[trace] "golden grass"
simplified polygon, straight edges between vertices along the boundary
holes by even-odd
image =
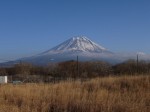
[[[6,85],[0,85],[0,112],[149,112],[150,108],[150,76],[146,75],[148,76],[130,76],[112,77],[92,79],[88,81],[82,83],[79,81],[66,81],[54,84],[30,84],[14,85],[10,84]]]

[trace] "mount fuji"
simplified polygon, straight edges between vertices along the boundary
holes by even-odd
[[[76,60],[78,55],[79,59],[79,61],[96,61],[100,60],[115,64],[115,63],[119,63],[126,60],[131,59],[135,59],[137,54],[137,53],[128,54],[124,53],[116,53],[112,52],[98,44],[92,41],[86,37],[84,36],[80,36],[82,37],[74,37],[67,40],[55,47],[54,47],[51,49],[41,53],[33,56],[20,59],[11,62],[7,62],[3,64],[6,65],[11,65],[15,63],[17,63],[21,61],[23,62],[27,62],[38,65],[47,65],[48,63],[55,62],[59,62],[71,60]],[[141,59],[149,59],[150,61],[150,55],[143,54],[139,54]]]
[[[77,56],[78,56],[80,61],[84,61],[99,60],[105,60],[105,61],[110,59],[114,54],[114,53],[103,47],[97,44],[86,37],[84,36],[80,37],[74,37],[67,40],[55,47],[54,47],[51,49],[34,56],[20,59],[21,60],[24,62],[29,62],[34,64],[45,65],[51,62],[58,62],[70,60],[76,60]]]
[[[73,52],[73,54],[76,53],[87,53],[87,55],[93,53],[108,53],[113,54],[105,48],[95,43],[86,37],[74,37],[70,39],[69,39],[66,41],[51,49],[40,54],[41,55],[57,54],[64,53],[68,53],[68,52],[72,54]]]

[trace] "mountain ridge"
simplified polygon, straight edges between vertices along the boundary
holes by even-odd
[[[109,52],[107,49],[95,43],[86,37],[84,36],[81,37],[77,36],[79,37],[74,37],[69,39],[54,47],[49,50],[46,51],[40,54],[40,55],[44,55],[54,53],[68,52],[72,51],[70,52],[76,52],[74,51],[79,52],[94,52],[96,53]]]
[[[100,45],[96,43],[84,36],[79,37],[78,35],[78,37],[74,37],[67,40],[52,48],[39,54],[33,56],[20,59],[13,61],[14,64],[15,63],[19,62],[20,60],[23,62],[28,62],[33,64],[42,65],[47,65],[48,63],[55,62],[59,62],[71,60],[76,60],[77,56],[79,57],[79,61],[89,61],[93,60],[102,61],[106,61],[110,63],[119,63],[129,59],[135,59],[137,54],[131,54],[133,55],[127,54],[120,53],[122,54],[112,52]],[[149,55],[140,55],[140,58],[143,59],[148,59]],[[6,62],[11,64],[12,62]],[[139,53],[142,54],[144,53]]]
[[[79,56],[80,61],[98,60],[107,60],[107,58],[111,57],[114,53],[110,51],[102,46],[94,42],[88,38],[84,36],[76,36],[78,37],[73,37],[67,40],[52,48],[39,54],[35,55],[31,57],[24,58],[22,59],[23,61],[32,63],[37,64],[44,65],[49,63],[53,61],[54,62],[58,62],[70,60],[76,60],[76,57]]]

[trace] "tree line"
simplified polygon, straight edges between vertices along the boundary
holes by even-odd
[[[106,76],[113,75],[126,75],[145,74],[149,74],[150,72],[150,62],[142,61],[137,62],[136,60],[128,60],[122,63],[121,63],[114,65],[111,64],[103,61],[94,61],[82,62],[78,62],[73,60],[69,60],[71,61],[67,61],[58,63],[50,63],[46,66],[41,66],[33,65],[29,63],[23,63],[17,64],[11,67],[1,67],[0,70],[0,75],[5,75],[13,77],[17,77],[23,80],[28,78],[31,79],[35,80],[38,76],[39,79],[46,79],[48,80],[50,78],[89,78]]]

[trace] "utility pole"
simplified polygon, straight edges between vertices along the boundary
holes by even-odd
[[[138,58],[139,58],[137,53],[137,67],[138,67],[139,59]]]
[[[138,70],[139,60],[138,53],[137,55],[137,72],[138,74]]]
[[[22,61],[20,60],[19,59],[19,64],[22,65]]]
[[[79,76],[79,66],[78,55],[77,58],[77,76]]]

